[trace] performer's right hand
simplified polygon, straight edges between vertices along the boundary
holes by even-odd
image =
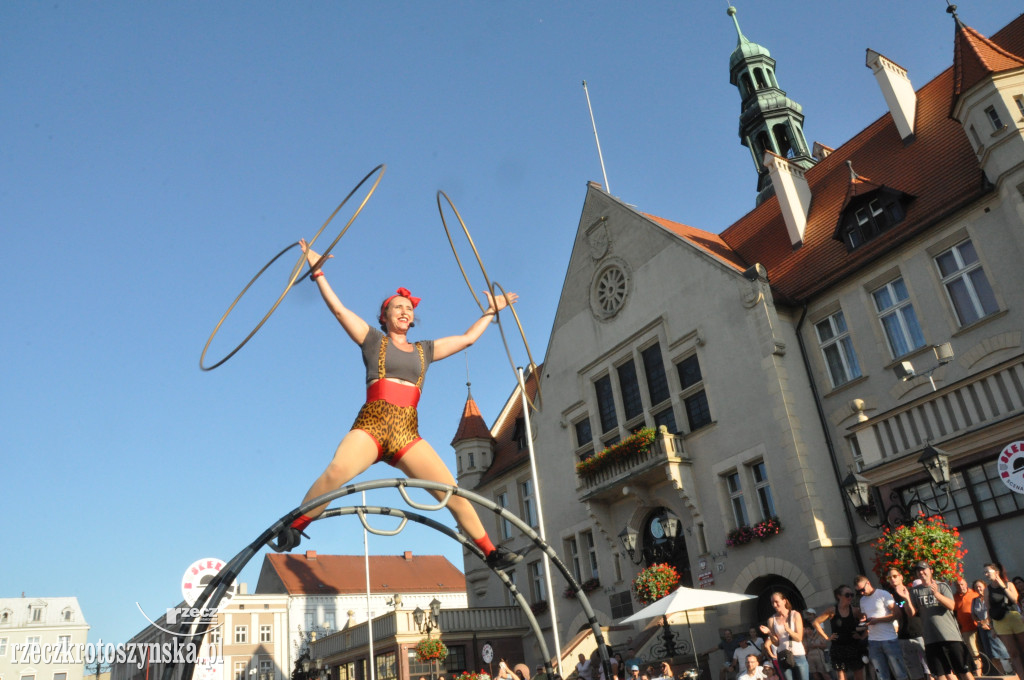
[[[306,253],[308,266],[311,268],[318,262],[321,256],[310,248],[309,245],[304,238],[299,240],[299,245],[305,255]],[[328,255],[327,259],[330,259],[334,257],[333,255]]]

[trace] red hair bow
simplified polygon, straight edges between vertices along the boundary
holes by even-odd
[[[412,296],[411,292],[407,288],[399,287],[394,294],[385,299],[381,306],[381,314],[383,315],[389,303],[395,298],[400,296],[409,299],[414,309],[416,308],[421,300],[421,298]]]

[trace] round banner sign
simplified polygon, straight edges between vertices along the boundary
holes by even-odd
[[[1024,441],[1016,441],[1006,446],[999,455],[997,467],[999,475],[1006,486],[1017,493],[1024,494]]]

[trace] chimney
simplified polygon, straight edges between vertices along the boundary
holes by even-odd
[[[317,559],[317,555],[316,551],[312,550],[307,550],[305,553],[305,557],[307,561],[314,561]]]
[[[413,555],[412,551],[404,551],[404,552],[403,556],[406,561],[412,561],[413,557]]]
[[[801,245],[810,208],[812,195],[805,177],[804,169],[782,157],[771,152],[765,152],[763,163],[769,171],[771,182],[779,201],[780,209],[784,218],[791,243],[794,247]]]
[[[884,97],[901,138],[906,143],[913,142],[916,106],[916,94],[904,68],[869,48],[867,49],[866,66],[872,69],[881,88]]]

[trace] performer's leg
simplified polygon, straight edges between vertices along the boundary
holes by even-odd
[[[351,430],[343,439],[337,448],[335,454],[325,470],[313,484],[303,499],[303,504],[314,498],[339,488],[366,470],[378,459],[378,444],[367,432],[360,430]],[[327,503],[313,509],[306,515],[311,519],[316,519],[327,507]]]
[[[302,504],[340,487],[365,470],[377,460],[379,449],[376,441],[365,431],[352,429],[343,439],[326,469],[313,484],[303,499]],[[269,545],[277,552],[289,552],[300,545],[302,533],[308,524],[326,509],[327,504],[323,504],[296,519],[288,526],[281,530]]]
[[[452,495],[448,501],[447,506],[464,532],[481,548],[487,558],[488,565],[496,569],[506,569],[512,567],[521,560],[521,556],[503,547],[495,547],[488,536],[472,503],[460,496]],[[450,471],[429,443],[421,439],[408,448],[393,464],[411,478],[455,485],[456,483]],[[444,492],[430,491],[438,499],[444,498]]]
[[[411,478],[455,485],[456,482],[450,471],[430,444],[421,438],[407,450],[394,464],[398,469]],[[467,499],[454,495],[449,500],[447,506],[459,525],[468,536],[475,541],[485,536],[486,532],[474,507]],[[438,499],[444,498],[445,493],[439,491],[429,491]]]

